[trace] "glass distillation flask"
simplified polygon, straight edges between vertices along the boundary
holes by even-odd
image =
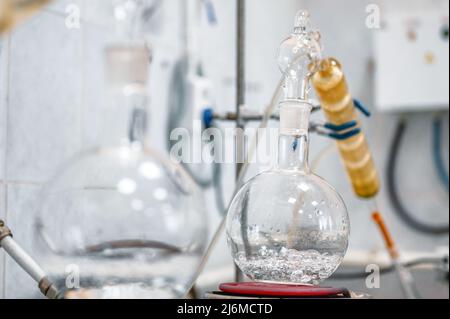
[[[179,165],[175,164],[167,157],[149,147],[144,141],[146,122],[148,67],[151,56],[150,50],[143,44],[127,43],[108,47],[106,51],[106,70],[109,95],[113,104],[107,113],[116,120],[107,124],[106,136],[111,137],[121,135],[101,147],[85,152],[69,163],[43,190],[42,204],[34,221],[35,257],[64,294],[64,298],[180,298],[185,295],[197,270],[206,243],[206,216],[201,194],[197,186]]]
[[[279,65],[285,76],[285,100],[280,103],[280,120],[278,165],[274,169],[265,172],[252,179],[243,186],[233,200],[228,213],[227,226],[228,241],[235,262],[245,275],[253,280],[266,282],[316,285],[331,276],[340,264],[348,248],[349,222],[346,206],[340,196],[326,181],[312,173],[308,165],[308,128],[310,114],[312,107],[308,100],[310,73],[310,65],[319,60],[321,49],[319,42],[319,34],[309,30],[309,15],[305,12],[300,12],[296,18],[295,32],[282,43],[279,55]]]

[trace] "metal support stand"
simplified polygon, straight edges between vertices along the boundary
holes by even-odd
[[[241,110],[245,103],[246,84],[245,67],[245,37],[246,5],[245,0],[237,0],[236,35],[237,41],[236,45],[237,55],[236,74],[237,78],[236,83],[236,126],[237,130],[236,139],[236,181],[238,181],[245,159],[245,145],[243,131],[245,127],[241,117]],[[235,281],[238,282],[242,281],[243,277],[242,273],[239,268],[235,265]],[[246,229],[243,229],[242,235],[246,234]],[[242,228],[246,228],[245,222]]]

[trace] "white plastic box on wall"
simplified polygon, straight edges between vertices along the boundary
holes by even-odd
[[[448,11],[444,11],[440,8],[421,10],[417,8],[406,8],[402,11],[397,10],[392,12],[382,12],[382,21],[381,28],[375,32],[376,93],[375,95],[377,108],[381,111],[391,112],[400,111],[415,111],[444,110],[449,108],[449,66]]]

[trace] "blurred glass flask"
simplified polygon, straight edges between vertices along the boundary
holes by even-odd
[[[110,107],[107,111],[109,120],[104,133],[107,138],[102,146],[85,152],[68,163],[43,190],[42,203],[34,221],[34,251],[36,258],[67,298],[179,298],[185,295],[197,270],[207,237],[206,218],[201,192],[182,167],[172,162],[169,157],[154,150],[145,143],[147,116],[148,69],[151,53],[145,44],[130,42],[107,47],[105,56],[106,64],[107,87]]]

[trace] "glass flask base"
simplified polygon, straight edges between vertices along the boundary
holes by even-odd
[[[49,276],[59,289],[65,299],[174,299],[183,297],[192,280],[192,276],[183,273],[183,269],[196,267],[199,256],[198,254],[184,254],[180,256],[168,256],[156,255],[152,259],[135,252],[128,256],[116,254],[114,258],[104,258],[96,256],[86,257],[71,257],[75,264],[67,265],[64,258],[49,258],[50,263],[46,266]]]
[[[70,289],[64,292],[64,299],[175,299],[180,297],[180,290],[182,294],[183,289],[178,290],[174,287],[174,283],[167,279],[163,278],[160,278],[156,280],[150,280],[147,282],[140,282],[132,283],[128,282],[124,283],[117,282],[116,284],[104,285],[96,285],[94,280],[91,285],[86,285],[81,289]]]

